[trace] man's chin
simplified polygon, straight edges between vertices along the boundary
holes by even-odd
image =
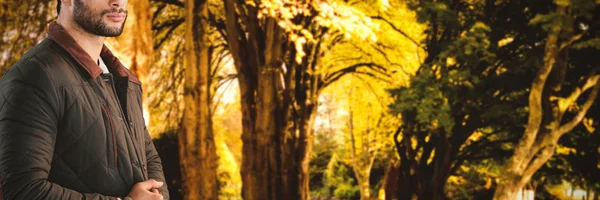
[[[104,37],[117,37],[121,35],[122,33],[122,31],[114,31],[116,32],[112,32],[104,35]]]
[[[104,36],[107,37],[116,37],[121,35],[123,31],[124,26],[124,22],[120,23],[112,23],[108,22],[110,23],[105,23],[106,26],[105,27]]]
[[[117,37],[121,35],[122,33],[122,29],[120,28],[113,28],[109,29],[106,29],[98,34],[97,35],[105,37]]]

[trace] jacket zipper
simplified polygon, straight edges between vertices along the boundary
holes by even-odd
[[[126,118],[124,113],[120,106],[119,107],[119,109],[121,117],[122,117],[126,127],[127,131],[132,138],[135,139],[134,133],[132,129],[132,125],[128,122],[131,122]],[[118,97],[118,95],[115,88],[115,83],[112,75],[109,75],[109,79],[111,83],[110,86],[114,95],[114,96],[118,103],[118,105],[121,105],[121,103]],[[135,153],[140,165],[141,165],[145,172],[145,163],[142,163],[141,155],[140,154],[137,149],[136,151],[135,149]],[[143,173],[144,175],[144,180],[147,180],[147,173]],[[115,151],[115,159],[116,157],[116,149]]]
[[[128,119],[127,119],[121,106],[118,106],[119,113],[122,118],[122,120],[125,125],[127,133],[134,139],[135,139],[135,137]],[[114,77],[111,75],[109,75],[109,79],[111,83],[109,84],[112,90],[114,97],[119,105],[122,105],[119,98],[118,97],[115,86],[116,82],[114,81]],[[141,158],[137,150],[135,150],[135,153],[137,158],[141,165]]]
[[[117,146],[116,137],[113,126],[113,122],[111,116],[111,115],[106,104],[103,104],[103,107],[107,113],[108,118],[112,135],[113,144],[114,158],[114,167],[117,168],[118,164],[117,166],[118,161]]]

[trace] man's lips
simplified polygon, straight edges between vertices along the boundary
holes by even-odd
[[[111,13],[106,16],[112,21],[115,22],[120,22],[124,21],[124,20],[126,16],[124,13]]]

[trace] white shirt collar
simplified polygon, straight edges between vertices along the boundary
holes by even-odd
[[[103,58],[99,57],[99,66],[103,71],[103,73],[108,74],[106,73],[110,73],[106,65],[102,59]]]

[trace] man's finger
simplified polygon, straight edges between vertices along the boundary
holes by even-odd
[[[151,180],[152,182],[152,188],[158,188],[162,187],[164,183],[162,182],[157,181],[155,180]]]
[[[146,181],[137,183],[141,188],[148,191],[154,188],[160,188],[163,184],[163,182],[159,182],[154,180],[148,180]]]
[[[153,199],[158,199],[162,200],[165,198],[160,194],[154,194],[152,195],[156,198]]]
[[[144,190],[149,190],[153,188],[152,186],[152,182],[148,181],[143,181],[145,182],[140,182],[136,184],[139,187]]]
[[[156,194],[160,194],[160,191],[159,193],[158,189],[153,188],[151,191],[151,192]]]

